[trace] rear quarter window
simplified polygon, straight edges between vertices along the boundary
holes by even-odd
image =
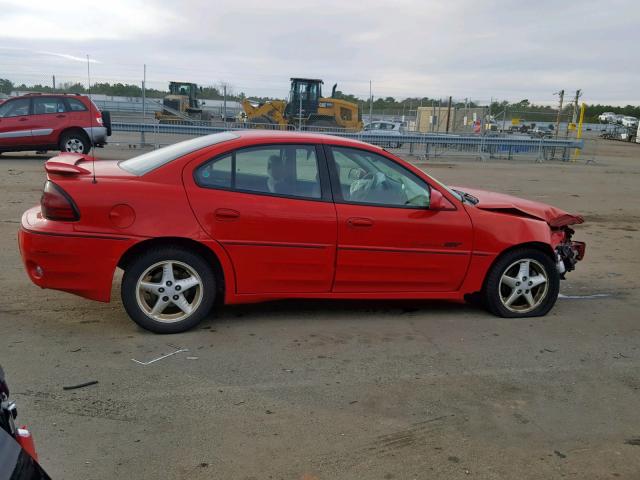
[[[87,108],[80,100],[72,98],[67,98],[66,100],[69,106],[69,111],[85,111],[88,109]]]

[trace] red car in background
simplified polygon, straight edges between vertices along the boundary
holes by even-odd
[[[30,94],[8,99],[0,104],[0,152],[17,151],[37,151],[58,150],[76,153],[88,153],[92,145],[103,146],[111,134],[110,115],[106,112],[101,112],[88,96],[74,94]]]
[[[472,294],[481,293],[490,312],[507,318],[545,315],[556,302],[560,280],[584,255],[584,243],[572,241],[571,225],[582,223],[582,218],[553,207],[501,194],[445,186],[421,170],[378,147],[345,138],[304,133],[247,131],[221,133],[192,139],[121,162],[92,159],[81,154],[66,154],[50,159],[45,166],[48,176],[40,205],[24,213],[18,239],[24,263],[31,280],[41,287],[67,291],[93,300],[109,301],[116,266],[124,270],[120,294],[127,313],[142,327],[162,334],[183,331],[202,321],[216,301],[232,304],[288,298],[394,299],[442,299],[461,301]]]

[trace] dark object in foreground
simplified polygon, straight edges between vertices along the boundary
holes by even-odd
[[[99,382],[95,380],[91,381],[90,381],[75,385],[67,386],[63,386],[63,390],[72,390],[82,388],[89,386],[98,384]]]
[[[51,480],[38,463],[33,440],[30,433],[25,427],[17,429],[15,422],[17,415],[17,410],[14,402],[9,399],[9,389],[2,369],[0,366],[0,480]]]

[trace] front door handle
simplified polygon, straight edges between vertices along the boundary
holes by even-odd
[[[234,220],[240,217],[240,212],[236,211],[237,210],[223,208],[215,209],[215,216],[217,220],[225,221],[229,221]]]
[[[349,226],[354,227],[372,227],[374,223],[372,219],[360,217],[351,217],[353,218],[349,218],[347,222]]]
[[[29,120],[25,117],[23,117],[18,120],[20,121],[25,121]]]
[[[55,116],[58,118],[66,118],[66,115],[62,114],[60,114]]]

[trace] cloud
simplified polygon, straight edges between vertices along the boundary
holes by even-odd
[[[587,1],[558,3],[554,0],[519,2],[503,0],[412,0],[352,2],[333,0],[292,2],[283,0],[183,1],[178,9],[173,1],[114,0],[89,6],[65,0],[59,2],[0,0],[5,4],[0,42],[3,46],[43,52],[65,52],[48,58],[25,51],[0,49],[0,70],[29,80],[31,76],[83,77],[82,66],[86,53],[101,61],[91,69],[99,81],[141,82],[143,64],[147,64],[148,85],[164,88],[169,80],[190,80],[204,85],[224,81],[249,95],[286,96],[291,75],[324,78],[326,86],[338,82],[340,90],[367,98],[371,79],[375,96],[416,96],[469,98],[488,101],[492,98],[515,100],[554,101],[553,91],[583,89],[586,102],[640,103],[636,79],[640,77],[640,64],[633,61],[633,45],[640,22],[640,3],[636,0]]]
[[[46,55],[49,55],[58,57],[69,60],[82,62],[86,63],[87,61],[90,63],[101,63],[97,60],[89,57],[88,59],[87,57],[83,58],[68,54],[51,52],[43,51],[39,51],[35,53]]]

